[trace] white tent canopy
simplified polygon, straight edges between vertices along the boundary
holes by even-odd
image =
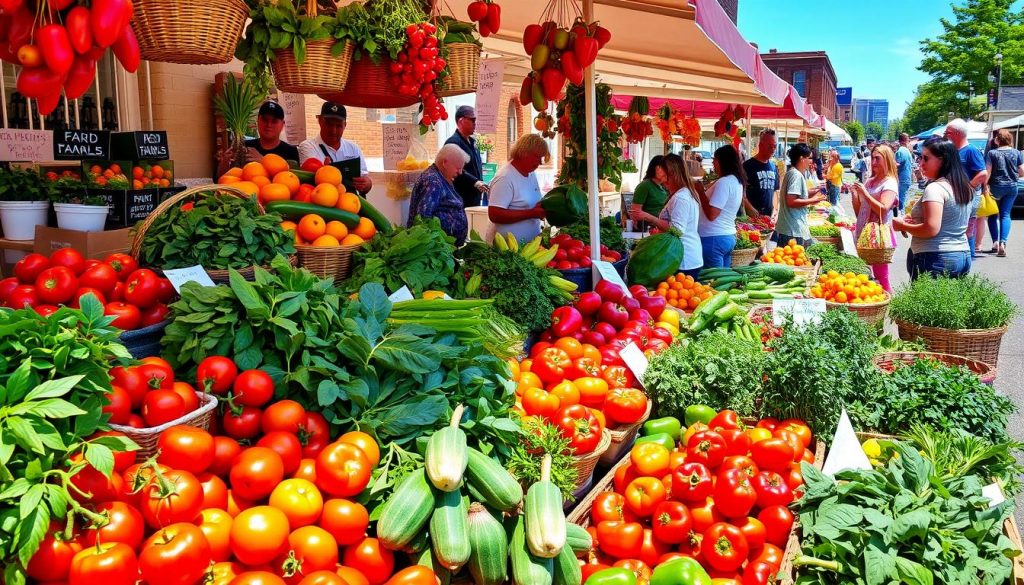
[[[842,128],[826,118],[825,121],[825,129],[828,139],[833,141],[852,142],[852,137]]]
[[[1006,129],[1011,129],[1018,128],[1024,125],[1024,114],[995,124],[993,126],[993,130]]]

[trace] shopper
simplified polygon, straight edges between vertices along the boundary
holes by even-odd
[[[655,155],[648,165],[644,178],[635,188],[630,209],[630,216],[634,223],[634,230],[644,231],[644,223],[650,223],[658,217],[664,207],[669,195],[665,187],[667,179],[667,174],[664,163],[664,157],[660,155]]]
[[[701,243],[703,262],[703,267],[731,267],[732,252],[736,244],[736,225],[735,220],[743,199],[743,188],[747,181],[738,152],[731,144],[717,148],[713,156],[713,167],[719,178],[713,185],[708,194],[699,196],[701,213],[698,224],[698,233]]]
[[[865,160],[859,150],[856,150],[853,155],[851,161],[851,169],[855,176],[857,182],[863,182],[863,166]]]
[[[908,146],[909,142],[909,136],[906,132],[899,135],[899,145],[894,154],[897,167],[898,201],[899,209],[905,209],[907,194],[912,184],[914,163],[912,155]]]
[[[855,237],[859,239],[861,233],[868,221],[892,226],[894,208],[898,203],[898,170],[894,154],[888,146],[877,146],[872,153],[871,162],[873,169],[872,177],[867,183],[856,183],[851,186],[852,202],[857,220]],[[889,264],[876,264],[871,266],[874,277],[886,292],[892,293],[889,276]],[[894,234],[890,245],[896,246]]]
[[[919,202],[913,206],[910,217],[897,217],[892,221],[895,228],[912,236],[911,247],[906,261],[911,280],[926,274],[959,277],[966,275],[971,269],[971,252],[967,235],[968,223],[975,214],[980,200],[976,197],[970,180],[963,168],[957,146],[952,142],[943,138],[934,138],[927,141],[922,151],[921,171],[929,181]]]
[[[797,143],[791,147],[788,154],[791,165],[783,180],[782,196],[779,205],[778,219],[773,240],[782,245],[786,245],[791,239],[802,245],[807,246],[811,238],[808,223],[808,212],[810,207],[826,199],[816,188],[810,191],[804,174],[812,164],[813,154],[807,143]]]
[[[772,159],[777,147],[777,139],[775,129],[765,129],[760,134],[756,155],[744,161],[742,167],[746,180],[746,186],[743,207],[747,214],[752,217],[766,215],[774,219],[777,214],[777,194],[779,186],[779,172]]]
[[[473,136],[475,131],[476,117],[475,109],[471,106],[465,105],[458,107],[455,114],[456,131],[447,139],[446,144],[452,144],[458,146],[470,159],[462,173],[455,178],[455,187],[463,201],[463,207],[472,207],[481,205],[482,196],[488,189],[487,185],[482,181],[482,162],[480,154],[476,146],[476,140]]]
[[[457,144],[445,144],[439,150],[432,165],[423,172],[414,185],[410,201],[408,225],[412,225],[416,217],[438,217],[443,230],[455,239],[456,247],[464,244],[468,234],[468,220],[463,204],[463,200],[456,188],[457,179],[463,172],[470,158]]]
[[[684,161],[678,154],[665,155],[664,163],[667,173],[666,186],[670,195],[668,200],[659,217],[652,223],[663,232],[675,227],[682,233],[681,238],[683,244],[684,256],[679,268],[684,273],[696,279],[699,272],[703,265],[702,247],[698,232],[700,212],[700,204],[697,198],[695,186],[691,178],[686,172]]]
[[[546,141],[539,134],[525,134],[514,143],[510,152],[510,162],[503,167],[492,180],[490,188],[490,201],[488,207],[488,217],[494,226],[493,232],[499,235],[513,234],[520,242],[527,242],[541,233],[541,221],[546,215],[540,204],[542,196],[535,170],[550,157],[550,152]]]
[[[830,150],[827,174],[826,190],[829,203],[833,206],[838,205],[843,180],[844,168],[840,161],[839,155],[836,150]]]
[[[365,160],[360,147],[353,142],[342,138],[347,124],[347,111],[344,105],[326,101],[322,106],[320,115],[316,116],[321,130],[316,137],[303,141],[298,147],[300,162],[304,162],[309,159],[316,159],[325,164],[358,159],[360,163],[360,176],[352,179],[352,186],[361,194],[367,193],[372,187],[372,181],[369,176]]]
[[[259,107],[257,118],[257,127],[258,137],[246,140],[244,144],[247,149],[246,156],[246,162],[259,162],[266,154],[276,154],[286,160],[299,162],[299,155],[297,147],[280,139],[285,126],[285,113],[282,107],[276,102],[268,100]],[[218,163],[217,176],[223,175],[231,165],[234,153],[229,147],[218,154]]]
[[[1018,193],[1018,179],[1024,176],[1024,158],[1019,151],[1012,147],[1013,137],[1006,128],[997,131],[994,140],[994,149],[986,153],[986,167],[989,177],[986,187],[998,203],[999,213],[988,217],[988,226],[993,242],[993,247],[990,252],[1002,257],[1006,256],[1006,245],[1011,225],[1011,212]]]
[[[987,182],[988,174],[985,165],[984,157],[979,149],[968,142],[967,137],[968,125],[963,119],[957,118],[948,123],[944,132],[945,138],[953,142],[958,151],[963,170],[967,175],[976,198],[980,199],[983,185]],[[977,243],[976,239],[978,222],[976,217],[971,217],[967,229],[967,234],[972,258],[977,257]]]

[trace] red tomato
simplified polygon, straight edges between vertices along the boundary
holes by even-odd
[[[785,439],[773,437],[754,443],[751,447],[751,456],[761,470],[765,470],[781,472],[787,470],[794,459],[794,455],[793,446]]]
[[[125,389],[129,394],[131,398],[132,408],[137,409],[141,408],[145,394],[147,393],[149,389],[145,381],[134,366],[128,368],[121,366],[116,366],[109,371],[112,379],[113,384],[117,385]]]
[[[618,559],[628,559],[639,558],[644,540],[644,530],[641,524],[633,522],[606,521],[598,524],[597,528],[599,548],[602,552]]]
[[[545,349],[536,354],[531,371],[538,375],[543,382],[548,383],[557,383],[565,379],[566,371],[572,364],[570,357],[565,351],[557,347],[552,346]]]
[[[757,501],[757,495],[748,477],[742,470],[726,470],[719,473],[716,479],[713,494],[717,507],[723,515],[729,518],[735,518],[746,517]]]
[[[226,509],[228,505],[228,488],[225,482],[219,477],[207,471],[196,475],[200,483],[203,494],[203,509],[211,508],[218,509]]]
[[[208,541],[200,528],[189,522],[179,522],[166,527],[153,534],[144,544],[139,555],[139,568],[142,579],[150,585],[182,585],[200,581],[213,559]]]
[[[211,558],[215,562],[222,562],[231,558],[230,539],[230,531],[233,519],[224,509],[214,508],[204,508],[193,522],[202,532],[209,545]]]
[[[246,449],[235,459],[230,471],[230,483],[234,492],[243,499],[255,501],[267,497],[284,477],[284,467],[281,457],[274,450],[259,446]]]
[[[147,308],[157,303],[159,298],[160,290],[159,277],[152,271],[148,269],[138,269],[130,274],[126,280],[125,301],[135,305],[141,309]]]
[[[238,409],[230,409],[226,411],[222,419],[221,424],[222,428],[227,435],[238,440],[252,439],[259,435],[261,431],[262,410],[258,408],[245,406]]]
[[[37,293],[41,301],[52,304],[62,304],[70,300],[78,288],[78,279],[70,268],[63,266],[54,266],[43,271],[37,278],[35,282]]]
[[[122,302],[117,301],[106,303],[103,314],[116,317],[111,325],[114,327],[125,330],[130,330],[137,329],[141,323],[141,313],[137,306]]]
[[[180,395],[171,390],[154,390],[147,393],[143,400],[142,413],[143,419],[149,427],[155,427],[178,419],[186,414],[185,405]]]
[[[154,358],[145,358],[142,364],[136,367],[139,374],[149,389],[159,389],[172,390],[174,382],[174,373],[170,366],[165,362],[152,361]]]
[[[281,564],[299,562],[296,576],[302,578],[318,571],[325,571],[335,568],[338,563],[339,547],[333,536],[319,526],[309,525],[299,527],[291,532],[288,537],[289,552],[278,558]],[[294,555],[295,561],[290,560],[289,555]]]
[[[8,277],[0,280],[0,303],[5,303],[13,290],[20,286],[20,283],[18,279],[14,277]]]
[[[750,563],[758,563],[762,562],[770,565],[774,568],[774,572],[778,572],[784,559],[784,550],[770,543],[766,543],[761,549],[752,551],[750,558]]]
[[[354,445],[338,441],[327,446],[318,456],[316,460],[317,487],[334,497],[346,497],[358,495],[368,484],[373,467],[362,449]]]
[[[34,284],[39,275],[45,270],[51,266],[50,260],[46,256],[36,253],[30,253],[14,264],[14,273],[18,280],[24,284]]]
[[[765,508],[758,514],[757,518],[764,524],[766,531],[766,538],[767,542],[778,547],[782,547],[786,546],[794,521],[794,517],[791,511],[785,506],[778,505]]]
[[[813,441],[813,435],[809,427],[804,421],[797,419],[787,419],[780,422],[778,426],[794,433],[799,437],[805,449],[809,449]]]
[[[70,458],[72,468],[78,468],[77,472],[70,479],[71,483],[82,493],[92,495],[88,500],[95,504],[119,499],[124,489],[124,481],[120,476],[114,475],[108,477],[89,464],[85,462],[81,453],[77,453]],[[86,500],[76,492],[72,490],[72,495],[78,500]]]
[[[362,540],[369,524],[369,513],[363,505],[346,499],[330,499],[324,502],[322,512],[318,522],[319,526],[331,534],[340,546],[346,546],[354,544]]]
[[[113,45],[121,31],[128,23],[129,13],[125,5],[126,0],[93,0],[90,19],[94,42],[97,47],[108,47]]]
[[[682,502],[664,501],[655,508],[651,518],[653,534],[656,539],[667,544],[680,544],[689,538],[689,534],[692,527],[692,519],[688,508]]]
[[[163,431],[157,441],[157,461],[174,469],[180,469],[196,474],[206,471],[213,461],[214,455],[214,439],[205,429],[187,425],[175,425]]]
[[[701,554],[704,560],[713,568],[719,571],[737,571],[747,558],[749,547],[740,529],[730,524],[720,522],[713,525],[704,533],[701,548]]]
[[[108,301],[123,301],[125,288],[124,282],[118,281],[114,288],[108,297]]]
[[[159,286],[158,299],[159,303],[168,303],[176,297],[177,293],[172,283],[167,278],[159,277],[158,282]]]
[[[393,572],[395,563],[393,552],[383,547],[376,538],[366,538],[346,548],[343,555],[342,564],[360,572],[365,576],[371,585],[381,585],[386,582]]]
[[[67,580],[73,557],[82,549],[82,545],[74,538],[67,540],[63,538],[63,527],[53,522],[50,529],[40,543],[37,551],[30,560],[26,568],[27,575],[33,579],[42,582]]]
[[[704,502],[707,497],[711,495],[713,484],[712,474],[704,464],[695,462],[689,462],[679,466],[672,472],[672,495],[677,499],[687,504],[700,503]]]
[[[289,532],[288,520],[283,512],[270,506],[256,506],[240,512],[232,523],[230,537],[232,552],[238,561],[251,566],[268,563],[287,549],[287,539]]]
[[[736,429],[722,429],[719,433],[725,441],[726,445],[726,456],[744,456],[748,454],[752,443],[752,439],[744,430]]]
[[[89,52],[93,45],[92,32],[89,21],[91,16],[88,8],[81,6],[76,6],[69,11],[65,18],[65,27],[67,28],[69,39],[73,48],[80,55],[84,55]]]
[[[106,585],[134,585],[138,579],[138,561],[133,549],[123,543],[104,543],[86,548],[76,554],[72,561],[68,579],[68,585],[95,585],[99,583]]]
[[[556,413],[552,420],[563,436],[571,441],[569,446],[577,456],[593,452],[601,442],[603,431],[603,427],[597,418],[589,408],[580,404],[563,407]]]
[[[182,398],[186,413],[191,412],[199,408],[200,404],[199,398],[194,388],[186,382],[175,381],[172,387],[172,391],[179,395]]]
[[[92,294],[101,305],[105,305],[107,301],[103,293],[96,289],[85,287],[80,287],[73,293],[71,301],[69,304],[72,308],[81,308],[81,301],[82,297],[88,294]]]
[[[717,507],[713,498],[709,497],[699,505],[696,504],[689,506],[694,530],[699,533],[703,533],[713,524],[722,521],[723,518]]]
[[[269,405],[263,412],[261,426],[264,433],[269,433],[275,431],[281,431],[294,434],[298,434],[302,426],[306,421],[306,411],[298,402],[291,400],[282,400]]]
[[[51,254],[49,259],[50,265],[55,267],[60,266],[66,267],[72,271],[76,277],[82,275],[86,267],[86,261],[83,255],[75,249],[69,247],[60,249],[55,251]]]
[[[602,374],[602,378],[606,381],[609,387],[614,388],[627,388],[634,387],[636,383],[636,379],[630,371],[625,366],[614,365],[605,368]]]
[[[705,464],[709,468],[715,468],[722,463],[726,454],[726,446],[724,438],[717,432],[710,430],[707,430],[698,432],[691,436],[687,443],[687,461],[697,462]]]
[[[610,391],[606,399],[603,410],[608,417],[610,422],[621,424],[633,424],[640,420],[646,412],[648,405],[647,396],[642,392],[634,388],[617,388]]]
[[[87,546],[94,546],[97,541],[105,543],[120,542],[125,544],[136,550],[142,542],[146,527],[142,516],[138,509],[128,503],[117,501],[99,504],[93,511],[108,518],[108,523],[100,528],[92,528],[85,531],[83,535],[83,543]]]
[[[293,478],[305,479],[315,484],[316,483],[315,462],[315,457],[311,458],[305,456],[300,461],[299,468],[290,476]]]
[[[257,369],[242,371],[235,378],[232,386],[235,404],[247,406],[262,406],[268,403],[273,397],[274,383],[271,377],[264,371]],[[277,405],[273,405],[266,410],[268,412]],[[277,407],[277,409],[284,411],[285,407]],[[293,406],[289,405],[290,409],[294,410]]]
[[[118,276],[119,280],[125,281],[129,275],[138,269],[138,263],[131,255],[120,253],[114,253],[109,256],[103,261],[114,269]]]
[[[224,395],[231,388],[238,374],[237,367],[231,359],[220,356],[211,356],[206,358],[198,365],[196,374],[197,384],[204,392]]]
[[[740,529],[747,541],[749,547],[752,551],[758,549],[766,543],[766,530],[765,526],[761,521],[754,517],[748,517],[744,519],[734,519],[729,521],[734,525]]]
[[[737,455],[726,457],[719,469],[719,471],[730,469],[737,469],[743,471],[748,477],[753,478],[759,471],[757,465],[750,457]]]
[[[628,509],[641,518],[650,518],[657,506],[666,500],[667,495],[663,483],[656,477],[639,477],[631,482],[627,487],[624,495]]]
[[[285,475],[290,475],[298,469],[300,461],[302,457],[302,446],[297,436],[293,434],[280,431],[273,431],[261,437],[256,444],[261,447],[266,447],[276,452],[281,458]]]
[[[6,304],[7,307],[14,309],[32,308],[39,304],[39,298],[35,287],[22,285],[15,288],[9,295]]]
[[[107,395],[108,403],[102,407],[102,412],[110,414],[108,422],[113,424],[124,425],[128,422],[129,417],[131,413],[131,397],[125,389],[113,384],[111,392]]]
[[[151,477],[143,489],[141,497],[141,511],[148,526],[155,529],[181,522],[191,522],[202,508],[203,500],[202,486],[194,474],[181,470],[172,470]]]
[[[650,567],[659,564],[661,557],[665,554],[671,552],[671,546],[654,538],[652,529],[644,529],[643,540],[639,559]]]
[[[601,522],[608,521],[636,521],[637,519],[631,510],[627,509],[625,497],[620,493],[613,491],[606,491],[598,494],[592,505],[591,512],[591,522],[595,525]]]
[[[767,508],[773,506],[788,506],[794,499],[792,491],[785,478],[778,473],[770,471],[762,471],[753,478],[751,482],[757,495],[757,506],[760,508]]]
[[[160,323],[167,319],[170,313],[169,307],[165,304],[161,303],[157,303],[151,307],[141,311],[141,327],[146,327]]]
[[[300,431],[299,438],[303,445],[303,457],[315,457],[330,441],[330,426],[325,417],[321,414],[317,412],[307,412],[307,417],[306,422]],[[371,461],[375,466],[377,462]]]

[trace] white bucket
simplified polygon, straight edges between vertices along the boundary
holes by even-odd
[[[65,203],[55,203],[54,208],[56,213],[58,228],[87,232],[103,231],[108,213],[108,207]]]
[[[47,222],[47,216],[50,204],[46,201],[24,202],[0,201],[0,227],[2,227],[4,238],[17,241],[33,240],[35,236],[35,226],[40,225],[46,226]]]

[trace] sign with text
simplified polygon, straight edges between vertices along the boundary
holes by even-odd
[[[382,127],[383,150],[384,166],[385,170],[393,170],[397,168],[397,163],[405,158],[409,153],[413,131],[413,124],[385,123]]]
[[[596,261],[592,263],[593,276],[593,280],[595,284],[601,280],[608,280],[622,288],[627,297],[632,297],[628,287],[619,274],[612,263],[605,261]]]
[[[854,240],[853,234],[849,229],[843,228],[839,228],[842,251],[847,254],[855,257],[859,257],[857,251],[856,244]]]
[[[180,294],[182,286],[187,282],[196,282],[202,286],[207,287],[213,287],[215,284],[206,271],[200,264],[194,266],[178,269],[166,269],[163,271],[165,276],[171,283],[176,291]]]
[[[305,140],[308,136],[306,128],[305,107],[305,95],[291,93],[279,92],[278,95],[279,102],[285,113],[285,136],[283,139],[288,143],[296,145]]]
[[[68,129],[54,131],[53,144],[53,160],[110,160],[110,132],[103,130],[79,130]]]
[[[504,71],[504,62],[492,59],[488,59],[481,62],[478,74],[478,86],[476,100],[476,133],[481,134],[497,133],[497,125],[501,104],[501,94]]]
[[[45,130],[25,130],[0,128],[0,161],[43,161],[50,160],[53,156],[53,132]]]
[[[645,373],[649,363],[646,356],[635,343],[630,343],[620,351],[620,356],[637,379],[638,383],[642,386]]]
[[[793,319],[795,324],[799,325],[807,323],[815,323],[820,321],[821,317],[826,311],[825,299],[774,299],[772,305],[773,321],[776,326],[783,325],[786,315],[793,314]]]
[[[413,300],[415,298],[407,286],[403,286],[403,287],[393,293],[389,296],[389,300],[393,303],[396,303],[404,301]]]
[[[134,132],[121,132],[113,133],[111,137],[112,153],[111,158],[121,160],[169,160],[169,151],[168,140],[166,131],[136,131]]]

